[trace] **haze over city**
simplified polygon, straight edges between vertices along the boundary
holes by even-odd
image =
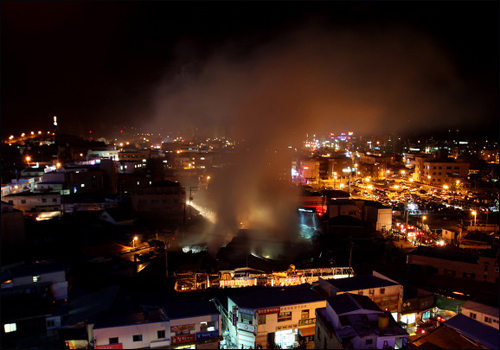
[[[457,128],[475,133],[487,124],[487,130],[498,130],[498,19],[491,2],[472,3],[344,3],[334,2],[278,4],[223,3],[138,3],[68,2],[61,3],[7,2],[2,5],[2,137],[23,132],[26,126],[37,130],[46,128],[46,119],[56,114],[68,132],[106,136],[111,130],[139,126],[146,132],[167,132],[188,137],[197,129],[221,127],[232,137],[241,139],[282,140],[297,132],[304,133],[355,131],[359,134],[440,132]]]
[[[0,6],[2,47],[1,136],[2,213],[1,218],[2,348],[122,349],[127,348],[209,349],[434,348],[498,348],[499,219],[499,2],[431,2],[261,2],[3,1]]]

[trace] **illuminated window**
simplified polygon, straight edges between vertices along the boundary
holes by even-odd
[[[4,329],[5,333],[8,333],[12,332],[17,331],[17,327],[16,323],[10,323],[8,324],[4,324]]]
[[[40,276],[38,275],[34,276],[33,277],[33,282],[35,282],[35,283],[40,281]]]

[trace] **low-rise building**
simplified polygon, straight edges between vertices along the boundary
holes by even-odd
[[[491,327],[485,325],[462,314],[459,314],[451,318],[436,329],[412,341],[409,345],[409,349],[499,349],[499,331]]]
[[[461,308],[461,313],[466,316],[477,321],[494,328],[499,329],[499,308],[480,303],[473,301],[466,301]]]
[[[392,207],[373,201],[346,199],[338,199],[334,200],[330,200],[328,204],[328,214],[330,219],[339,216],[350,216],[365,222],[371,226],[376,230],[382,232],[391,230],[392,226]]]
[[[403,286],[397,282],[373,270],[373,275],[364,275],[347,278],[323,280],[321,277],[318,282],[317,288],[327,296],[331,296],[349,293],[368,296],[381,310],[390,312],[395,320],[399,322],[399,315],[401,308],[403,297]]]
[[[482,255],[436,248],[430,247],[419,247],[407,255],[407,264],[420,269],[425,269],[438,275],[470,280],[471,281],[482,281],[499,284],[498,251],[496,256],[490,256],[483,254]]]
[[[336,295],[327,298],[327,304],[325,308],[316,310],[316,328],[315,349],[345,349],[347,348],[360,349],[402,348],[406,346],[409,335],[393,318],[389,312],[384,312],[367,296],[348,293]]]
[[[170,321],[164,309],[160,308],[161,309],[136,312],[132,312],[99,316],[95,319],[95,323],[91,324],[89,328],[89,343],[96,349],[131,349],[146,348],[165,347],[170,345]]]
[[[236,291],[222,298],[216,298],[218,307],[222,316],[228,318],[223,322],[228,331],[225,340],[228,348],[271,348],[277,346],[283,348],[296,347],[301,343],[307,344],[314,341],[314,326],[316,321],[315,310],[326,306],[325,297],[311,289],[310,285],[306,284],[297,287],[279,288],[264,288],[254,287]]]

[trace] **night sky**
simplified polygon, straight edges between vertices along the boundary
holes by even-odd
[[[227,2],[35,2],[1,1],[1,138],[35,130],[50,130],[53,116],[57,114],[62,131],[81,135],[108,136],[112,130],[139,125],[144,131],[189,133],[221,126],[233,136],[248,139],[275,136],[303,135],[307,132],[333,132],[350,131],[367,134],[420,132],[429,133],[458,128],[472,137],[480,135],[498,138],[499,122],[499,6],[498,2]]]

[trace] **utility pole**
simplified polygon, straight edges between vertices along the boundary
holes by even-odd
[[[169,244],[167,242],[167,238],[166,231],[164,231],[165,250],[165,261],[166,273],[166,277],[168,277],[168,248]]]
[[[351,272],[352,266],[352,256],[353,244],[351,236],[349,236],[350,247],[349,262],[349,269]]]

